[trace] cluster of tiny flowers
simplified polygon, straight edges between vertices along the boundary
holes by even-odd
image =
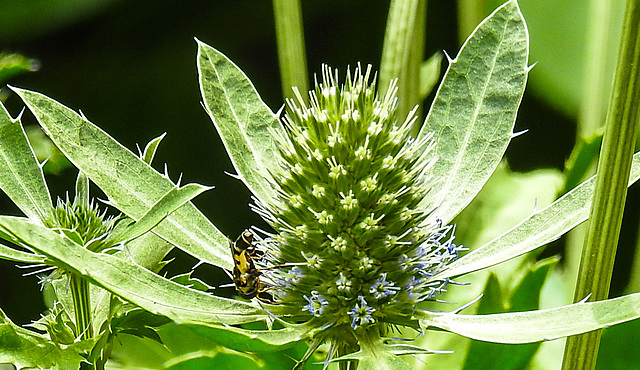
[[[428,195],[430,187],[426,173],[434,162],[430,153],[433,143],[430,136],[418,141],[409,136],[415,120],[414,111],[403,122],[396,119],[396,87],[392,83],[382,100],[375,94],[374,81],[370,81],[370,67],[364,72],[358,67],[353,75],[348,73],[344,85],[338,88],[338,73],[324,66],[322,80],[309,95],[308,106],[298,93],[296,100],[288,100],[288,112],[283,119],[287,136],[279,138],[281,146],[281,161],[271,175],[278,193],[273,204],[259,204],[256,208],[276,232],[264,241],[267,252],[262,262],[263,279],[275,301],[294,320],[303,321],[313,319],[321,325],[347,325],[354,329],[384,323],[405,324],[420,302],[431,299],[443,289],[448,281],[432,280],[434,275],[458,256],[461,247],[453,243],[451,227],[442,225],[431,213],[420,206]]]

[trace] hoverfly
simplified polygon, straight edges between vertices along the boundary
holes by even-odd
[[[237,292],[242,298],[251,299],[255,297],[260,293],[264,291],[265,285],[260,282],[261,271],[255,267],[254,260],[258,255],[263,253],[257,250],[253,243],[254,239],[253,233],[247,229],[241,233],[234,243],[230,243],[230,247],[234,262],[233,276],[232,276]]]

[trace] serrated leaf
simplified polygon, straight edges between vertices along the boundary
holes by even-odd
[[[457,57],[451,61],[426,120],[419,134],[419,139],[433,132],[436,148],[427,155],[435,155],[438,159],[430,172],[434,186],[435,196],[421,205],[428,208],[438,206],[434,216],[448,223],[472,200],[486,182],[499,163],[513,134],[516,113],[522,97],[527,79],[528,35],[525,23],[516,1],[512,0],[497,9],[481,23],[463,45]]]
[[[163,342],[157,332],[157,328],[170,322],[165,316],[154,315],[147,311],[137,308],[128,311],[124,314],[113,318],[110,323],[111,329],[114,334],[125,333],[141,337],[145,337],[161,343]]]
[[[95,284],[152,313],[163,315],[177,322],[204,324],[226,323],[230,325],[263,320],[266,316],[261,309],[253,304],[215,296],[187,288],[153,273],[123,258],[89,251],[54,231],[23,218],[0,216],[0,228],[4,229],[5,233],[13,235],[16,243],[24,244],[45,255],[58,266],[83,276]]]
[[[134,239],[146,233],[152,229],[173,212],[203,192],[212,188],[197,184],[188,184],[182,187],[176,186],[172,189],[159,200],[137,221],[123,228],[116,228],[109,241],[115,244],[121,242]]]
[[[636,293],[617,298],[603,301],[584,303],[578,303],[558,308],[523,312],[483,315],[465,315],[450,313],[424,312],[420,322],[423,328],[435,327],[473,339],[499,343],[530,343],[551,340],[604,328],[640,317],[640,293]]]
[[[27,217],[36,220],[42,220],[52,208],[52,203],[42,170],[28,141],[19,119],[12,119],[3,104],[0,101],[0,187]]]
[[[489,267],[527,253],[557,239],[562,235],[587,219],[589,215],[595,182],[595,175],[545,208],[536,212],[506,232],[468,254],[453,262],[443,271],[436,275],[434,279],[442,279],[461,275]],[[640,152],[634,154],[628,186],[640,179]]]
[[[93,341],[89,340],[76,343],[70,346],[61,346],[54,343],[44,336],[16,325],[7,318],[2,310],[0,310],[0,364],[6,363],[15,365],[18,369],[29,368],[35,368],[58,369],[62,370],[79,368],[80,364],[84,359],[80,354],[89,350],[93,346]]]
[[[138,220],[160,199],[175,186],[169,179],[159,173],[99,128],[70,109],[54,100],[36,92],[13,88],[36,117],[47,134],[72,163],[84,173],[107,194],[112,205],[131,218]],[[187,203],[159,224],[153,231],[164,239],[204,262],[228,269],[233,268],[232,260],[228,250],[228,240],[192,203]]]
[[[172,281],[195,290],[203,291],[207,291],[213,288],[199,279],[192,276],[193,271],[189,271],[189,272],[173,276],[169,279]]]
[[[261,99],[251,82],[243,72],[223,54],[198,40],[198,54],[197,58],[201,93],[206,110],[213,122],[222,140],[235,169],[240,178],[256,197],[265,204],[269,204],[274,196],[274,189],[267,179],[269,175],[266,170],[274,166],[276,158],[280,157],[275,136],[286,137],[278,118]]]

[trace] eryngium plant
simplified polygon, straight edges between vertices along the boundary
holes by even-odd
[[[450,229],[418,205],[425,199],[433,185],[426,173],[434,162],[431,134],[417,141],[409,135],[416,118],[412,113],[406,118],[396,117],[396,90],[392,84],[383,97],[377,96],[370,66],[364,72],[359,66],[352,75],[348,73],[344,84],[338,83],[338,71],[324,66],[322,80],[309,95],[310,105],[306,105],[299,93],[297,101],[288,101],[289,109],[283,120],[287,136],[278,138],[280,157],[271,171],[273,185],[277,192],[272,204],[258,206],[258,211],[276,231],[266,242],[265,267],[275,266],[265,272],[265,278],[277,304],[283,306],[279,311],[296,321],[313,319],[314,325],[326,327],[332,341],[346,342],[361,330],[385,331],[387,324],[419,326],[413,317],[419,303],[432,298],[447,285],[447,280],[432,279],[443,267],[456,258],[460,249],[447,234]]]
[[[260,278],[276,304],[228,298],[190,288],[198,285],[191,281],[185,286],[153,273],[124,256],[93,252],[30,219],[36,210],[50,208],[50,201],[40,202],[23,186],[25,171],[11,171],[26,162],[23,151],[16,152],[11,145],[0,145],[3,188],[30,218],[0,217],[0,231],[20,237],[20,244],[35,252],[29,255],[0,245],[0,257],[21,261],[50,259],[131,303],[177,322],[167,330],[182,330],[213,345],[203,353],[200,340],[183,343],[187,336],[180,336],[180,348],[194,348],[175,362],[230,355],[228,348],[256,353],[282,350],[308,339],[312,342],[306,355],[294,354],[300,365],[322,342],[331,341],[328,360],[357,362],[363,368],[409,368],[397,355],[437,353],[423,347],[394,342],[402,333],[386,329],[400,327],[417,328],[427,336],[431,327],[484,341],[512,344],[538,342],[586,332],[639,317],[640,293],[601,302],[581,303],[553,309],[485,315],[464,315],[450,305],[434,307],[430,301],[448,280],[515,258],[550,242],[587,218],[595,179],[589,179],[547,207],[534,213],[510,230],[455,260],[461,248],[453,243],[451,220],[476,196],[500,162],[513,133],[514,120],[528,74],[528,32],[515,0],[508,1],[480,24],[450,63],[432,106],[416,140],[406,133],[414,118],[394,117],[393,86],[390,93],[376,98],[369,70],[347,73],[346,82],[341,86],[334,71],[326,68],[308,106],[299,98],[290,104],[284,123],[264,104],[246,75],[224,55],[204,43],[198,42],[198,71],[204,106],[211,117],[240,178],[256,197],[256,208],[275,229],[262,235],[261,246],[266,249]],[[234,267],[228,239],[188,200],[202,189],[177,189],[174,182],[148,165],[160,139],[153,140],[138,157],[78,113],[39,93],[14,88],[59,149],[109,197],[109,203],[136,222],[123,231],[113,228],[114,241],[139,241],[135,252],[144,256],[158,248],[157,241],[167,241],[202,261],[231,271]],[[0,360],[37,368],[42,361],[26,351],[1,349]],[[11,128],[29,150],[18,124],[0,109],[0,127]],[[277,321],[276,325],[250,331],[237,325]],[[49,343],[58,359],[76,349]],[[640,177],[638,154],[632,163],[631,183]],[[18,328],[0,314],[0,324],[18,333]],[[41,336],[19,332],[32,343],[43,343]],[[35,163],[29,166],[31,177],[41,177],[40,167]],[[154,237],[138,237],[153,226]],[[291,362],[286,354],[268,360]],[[252,250],[238,259],[261,256]],[[140,321],[149,332],[149,322]],[[244,270],[253,264],[239,264]]]

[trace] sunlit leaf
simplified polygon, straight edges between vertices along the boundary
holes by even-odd
[[[79,368],[80,364],[84,359],[80,354],[90,349],[93,345],[93,341],[84,341],[76,343],[70,346],[60,346],[50,341],[43,335],[28,330],[16,325],[7,318],[2,310],[0,310],[0,364],[6,363],[15,365],[18,369],[27,368],[35,368],[58,369],[62,370]]]
[[[265,179],[270,176],[266,169],[272,167],[279,156],[278,146],[273,136],[287,137],[277,117],[263,102],[249,79],[237,66],[221,53],[198,40],[198,66],[200,87],[205,107],[217,130],[240,178],[258,199],[268,204],[274,195],[274,187]]]
[[[265,315],[257,305],[215,296],[187,288],[155,274],[133,263],[129,260],[106,254],[94,253],[83,248],[69,239],[43,226],[35,224],[26,219],[0,215],[0,226],[6,233],[14,235],[15,242],[25,244],[45,255],[57,265],[89,279],[94,283],[132,303],[153,313],[163,315],[177,322],[204,324],[226,323],[231,324],[259,321],[264,319]]]
[[[155,204],[137,221],[125,228],[118,229],[114,229],[113,237],[108,239],[114,243],[134,239],[148,232],[173,212],[203,192],[211,188],[197,184],[188,184],[182,187],[175,187],[165,195]]]
[[[40,166],[28,141],[19,119],[12,119],[4,106],[0,102],[0,187],[27,217],[36,220],[42,220],[51,208],[52,204],[46,183]]]
[[[516,113],[524,91],[528,70],[528,35],[525,23],[516,1],[509,1],[499,8],[479,25],[462,47],[457,57],[451,61],[426,120],[418,137],[426,136],[433,131],[436,144],[435,151],[428,154],[438,158],[430,174],[434,183],[434,198],[425,201],[422,205],[426,207],[437,205],[437,212],[434,216],[441,219],[445,224],[452,220],[477,194],[498,165],[513,134]]]
[[[511,259],[536,249],[556,239],[588,218],[595,184],[595,176],[581,184],[542,210],[534,212],[532,215],[501,235],[482,246],[450,264],[444,271],[436,275],[437,279],[457,276],[482,269]],[[640,178],[640,151],[634,157],[631,167],[629,183],[631,185]]]
[[[640,292],[613,299],[603,301],[584,303],[578,303],[558,308],[523,312],[483,315],[464,315],[451,313],[425,312],[419,322],[424,328],[435,327],[449,331],[472,339],[503,343],[529,343],[556,339],[604,328],[640,317]]]
[[[143,216],[152,206],[175,186],[168,178],[157,172],[145,162],[86,119],[58,102],[41,94],[25,90],[13,88],[36,117],[47,134],[70,160],[109,196],[110,204],[135,220]],[[187,203],[155,227],[153,232],[202,261],[228,269],[232,268],[232,261],[228,251],[228,240],[194,205]]]

